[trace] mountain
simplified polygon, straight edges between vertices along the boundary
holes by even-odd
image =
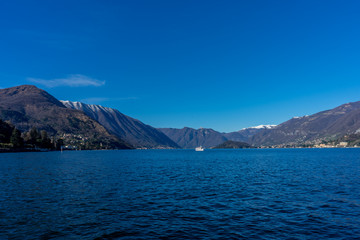
[[[213,148],[216,149],[234,149],[247,148],[251,148],[253,147],[249,144],[244,142],[233,141],[229,140]]]
[[[89,117],[81,111],[66,108],[62,103],[45,91],[38,88],[32,85],[23,85],[10,88],[0,89],[0,119],[11,122],[14,126],[23,132],[35,127],[41,130],[46,130],[50,136],[62,138],[69,143],[83,143],[89,148],[93,148],[100,145],[115,148],[131,148],[131,145],[126,143],[115,136],[110,134],[105,128],[96,121]]]
[[[61,101],[67,108],[81,110],[88,116],[97,121],[101,124],[111,133],[115,135],[136,147],[157,148],[178,148],[179,146],[169,138],[165,134],[154,128],[150,126],[145,124],[138,120],[125,115],[115,109],[105,107],[98,105],[85,104],[80,102]]]
[[[261,125],[253,127],[245,128],[241,130],[234,132],[227,133],[223,133],[223,136],[229,140],[236,141],[244,142],[248,142],[250,139],[252,137],[257,133],[262,130],[267,129],[271,129],[277,126],[275,125]]]
[[[200,146],[207,148],[213,147],[219,145],[227,140],[222,134],[212,129],[208,129],[204,128],[196,129],[186,127],[181,129],[169,128],[160,128],[158,129],[166,135],[178,145],[183,148],[194,148]]]
[[[277,125],[261,125],[255,127],[245,128],[237,132],[223,133],[218,132],[212,129],[208,129],[204,128],[196,129],[186,127],[182,129],[170,128],[159,128],[160,132],[161,131],[182,148],[194,148],[198,146],[202,146],[207,148],[216,146],[224,142],[229,140],[241,142],[248,142],[250,138],[260,131],[264,129],[270,129],[275,127]]]
[[[350,103],[347,103],[330,110],[320,112],[309,116],[295,117],[283,123],[272,129],[261,130],[250,139],[250,143],[258,146],[262,145],[266,146],[273,145],[278,145],[289,144],[296,145],[306,143],[315,143],[324,140],[336,139],[345,135],[360,133],[360,102],[354,102]]]

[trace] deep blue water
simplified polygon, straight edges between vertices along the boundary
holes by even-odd
[[[203,152],[196,152],[192,150],[144,150],[55,152],[41,153],[20,153],[0,154],[0,239],[242,239],[360,239],[360,149],[247,149],[245,150],[207,150]]]

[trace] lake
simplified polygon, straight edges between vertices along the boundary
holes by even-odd
[[[242,150],[206,150],[202,153],[191,150],[131,150],[109,151],[77,151],[34,153],[8,153],[0,154],[0,239],[265,239],[360,239],[360,149],[244,149]]]

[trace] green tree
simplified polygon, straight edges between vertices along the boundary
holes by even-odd
[[[28,142],[32,144],[36,145],[38,144],[38,140],[42,139],[41,138],[41,137],[36,127],[33,127],[28,133]]]
[[[19,148],[23,147],[24,143],[24,141],[22,137],[21,138],[21,133],[18,129],[14,128],[12,132],[12,134],[10,138],[10,142],[13,146],[15,148]]]
[[[41,139],[40,144],[41,147],[46,148],[52,148],[52,146],[50,138],[48,136],[47,132],[44,130],[43,129],[40,133],[41,138],[39,139]]]

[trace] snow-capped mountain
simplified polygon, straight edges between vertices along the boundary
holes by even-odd
[[[138,120],[125,115],[115,109],[104,107],[99,105],[87,104],[79,102],[61,101],[67,108],[75,109],[83,111],[87,115],[101,124],[110,132],[122,139],[128,142],[136,147],[157,148],[178,148],[177,144],[175,143],[164,134],[156,129],[150,126],[145,124]]]
[[[243,130],[250,129],[271,129],[276,127],[278,125],[259,125],[257,126],[250,127],[246,128],[241,129]]]
[[[272,129],[276,127],[278,125],[257,125],[259,126],[250,127],[241,129],[241,130],[235,132],[225,133],[223,134],[228,140],[244,142],[249,142],[250,138],[252,137],[260,131],[267,129]]]
[[[345,135],[354,134],[358,132],[360,128],[360,102],[351,102],[353,103],[348,103],[329,110],[324,111],[311,115],[307,115],[300,117],[295,117],[283,123],[279,124],[276,128],[270,129],[266,129],[253,136],[250,142],[255,145],[270,145],[293,144],[301,144],[305,142],[312,142],[316,141],[336,139]]]

